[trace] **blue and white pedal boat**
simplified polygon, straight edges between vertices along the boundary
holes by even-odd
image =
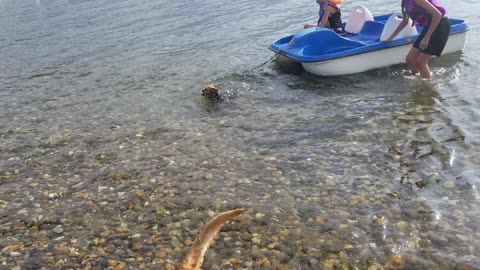
[[[368,16],[359,20],[350,20],[342,26],[348,32],[341,34],[325,28],[311,28],[302,30],[292,35],[274,41],[268,48],[276,53],[281,60],[295,61],[301,63],[305,70],[314,74],[325,76],[343,75],[357,73],[377,68],[405,63],[405,58],[415,40],[423,28],[419,26],[407,26],[393,41],[386,43],[380,41],[389,37],[401,20],[401,14],[388,14],[373,17],[365,7],[358,7],[353,11],[360,11]],[[465,20],[448,18],[451,24],[450,37],[442,54],[446,54],[463,50],[466,44],[469,27]],[[357,28],[352,33],[348,33],[351,28]],[[349,18],[355,19],[351,12]]]

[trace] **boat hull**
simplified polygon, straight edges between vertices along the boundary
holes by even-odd
[[[268,48],[278,54],[278,60],[279,64],[287,59],[301,64],[305,70],[318,75],[325,76],[346,75],[398,64],[405,63],[405,58],[411,48],[414,41],[424,28],[420,26],[412,26],[404,34],[398,34],[391,42],[380,42],[392,31],[396,29],[401,20],[397,14],[386,14],[374,17],[374,21],[366,21],[359,33],[345,33],[339,34],[329,29],[319,27],[301,30],[292,35],[281,38],[273,42]],[[445,54],[463,50],[466,44],[469,28],[465,20],[449,18],[451,29],[449,38],[443,52]]]
[[[393,65],[405,63],[405,58],[412,46],[412,43],[400,46],[387,48],[381,50],[364,53],[325,61],[301,63],[304,69],[311,73],[318,75],[325,76],[345,75],[363,72],[374,69]],[[464,49],[467,39],[467,32],[462,32],[450,36],[444,49],[443,54],[453,53]],[[285,61],[289,58],[281,55],[282,60]]]

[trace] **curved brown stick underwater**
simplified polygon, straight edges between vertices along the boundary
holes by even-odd
[[[235,209],[233,210],[224,212],[218,215],[211,220],[205,227],[193,244],[188,253],[180,265],[180,270],[200,270],[203,263],[204,258],[205,254],[213,240],[213,239],[218,232],[222,226],[224,224],[235,217],[243,213],[245,209]]]

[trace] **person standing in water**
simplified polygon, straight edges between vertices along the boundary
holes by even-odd
[[[448,40],[451,26],[446,14],[446,10],[441,6],[437,0],[402,0],[401,4],[403,19],[391,36],[383,42],[390,42],[408,23],[410,17],[415,25],[423,26],[423,30],[414,43],[412,48],[406,56],[406,61],[410,66],[412,74],[415,75],[419,72],[424,79],[431,80],[431,74],[428,63],[432,56],[440,56]]]
[[[315,0],[320,6],[319,14],[319,18],[317,24],[315,25],[308,24],[304,25],[305,29],[313,27],[322,27],[329,28],[335,31],[341,31],[342,24],[340,7],[338,5],[343,1],[339,0]]]

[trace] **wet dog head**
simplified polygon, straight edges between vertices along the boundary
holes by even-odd
[[[206,85],[202,90],[202,95],[208,98],[215,99],[220,99],[220,95],[218,91],[218,90],[214,84],[208,84],[210,85]]]

